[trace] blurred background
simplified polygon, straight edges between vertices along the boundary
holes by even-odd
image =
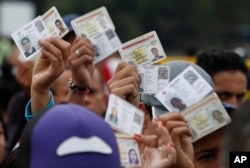
[[[71,13],[84,14],[101,6],[106,6],[107,9],[116,27],[116,30],[122,42],[125,42],[152,30],[156,31],[166,52],[167,55],[192,55],[196,50],[212,46],[217,46],[232,49],[236,49],[246,55],[249,53],[250,31],[250,1],[244,0],[188,0],[156,0],[152,1],[138,0],[50,0],[0,0],[0,35],[5,38],[9,38],[11,32],[17,29],[38,15],[42,14],[52,6],[56,6],[61,15]]]

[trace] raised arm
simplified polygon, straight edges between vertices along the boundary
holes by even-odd
[[[70,47],[71,45],[67,42],[59,38],[53,37],[45,40],[39,40],[39,44],[43,47],[42,52],[42,53],[38,59],[37,59],[33,69],[32,83],[31,88],[31,109],[33,115],[46,107],[50,99],[50,88],[52,84],[59,75],[64,71],[66,66],[67,58],[69,55],[70,51]]]
[[[69,64],[72,74],[72,82],[79,90],[74,92],[73,90],[70,91],[68,95],[68,102],[74,103],[77,104],[83,104],[83,97],[85,93],[87,90],[83,92],[80,91],[85,89],[83,88],[88,88],[91,79],[94,71],[94,66],[93,62],[94,56],[94,51],[93,46],[89,39],[80,37],[76,37],[74,41],[70,50]]]

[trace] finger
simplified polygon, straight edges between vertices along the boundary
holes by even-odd
[[[177,127],[181,127],[184,126],[188,127],[187,123],[183,121],[168,121],[164,124],[170,133],[171,132],[173,131],[171,130]]]
[[[115,70],[114,74],[115,74],[121,71],[121,69],[125,68],[126,67],[130,65],[122,61],[120,62],[119,62]]]
[[[70,51],[71,54],[75,53],[76,50],[80,50],[78,49],[81,48],[84,46],[85,48],[83,50],[82,49],[80,53],[83,54],[94,55],[94,51],[92,43],[86,38],[83,38],[77,37],[74,41],[70,50]]]
[[[171,120],[178,121],[183,121],[187,122],[183,115],[179,113],[175,112],[168,112],[170,113],[166,113],[160,116],[160,120],[164,123],[166,123],[166,122]]]
[[[132,76],[136,77],[138,83],[139,81],[140,83],[140,79],[138,74],[135,68],[131,66],[127,66],[125,67],[119,71],[117,71],[114,75],[113,80],[122,79],[124,77]]]
[[[171,135],[171,136],[174,141],[179,140],[179,138],[191,138],[192,136],[191,130],[187,127],[185,126],[181,126],[183,127],[177,127],[173,129],[172,128]]]
[[[115,74],[113,76],[108,82],[108,86],[109,85],[115,81],[120,81],[120,80],[130,76],[133,76],[134,77],[137,84],[139,85],[140,83],[140,79],[138,74],[133,67],[129,66],[127,66],[125,67]]]
[[[162,159],[160,167],[169,167],[175,164],[177,159],[177,155],[176,155],[177,153],[174,147],[173,148],[173,144],[169,143],[170,144],[166,145],[163,146],[161,152],[162,150],[162,155],[163,161]]]
[[[116,88],[120,88],[124,86],[126,86],[132,84],[135,88],[137,91],[135,92],[138,92],[139,88],[139,86],[137,82],[137,80],[135,76],[130,76],[123,79],[119,80],[116,81],[114,79],[113,82],[109,82],[108,85],[109,90],[112,92],[113,89]]]
[[[60,58],[58,57],[62,56],[61,51],[56,46],[49,42],[49,40],[39,40],[39,44],[44,48],[41,50],[46,50],[46,53],[48,53],[48,52],[52,54],[50,55],[55,55],[53,56]]]
[[[143,144],[148,147],[156,147],[157,145],[158,137],[155,135],[144,135],[142,136],[135,136],[134,139],[136,139],[138,142]]]
[[[86,64],[92,64],[93,62],[93,57],[89,55],[84,55],[76,59],[72,59],[70,63],[71,63],[73,69],[75,67],[79,68],[79,66]]]
[[[61,51],[63,58],[64,61],[68,61],[67,60],[70,54],[70,50],[71,44],[68,42],[62,39],[53,37],[49,39],[49,42],[55,46]]]
[[[171,142],[172,142],[172,140],[170,134],[166,128],[164,128],[166,127],[162,125],[161,122],[153,121],[153,125],[156,127],[157,131],[157,135],[158,135],[160,140],[162,141],[157,143],[162,143],[158,145],[162,146],[160,145],[164,144],[165,144],[165,145]]]
[[[130,98],[135,98],[139,95],[138,90],[133,86],[135,85],[130,84],[119,88],[115,88],[110,91],[110,93],[112,93],[126,100],[127,100],[128,96],[132,97]]]
[[[137,71],[137,67],[129,64],[125,62],[121,61],[117,66],[114,73],[115,74],[119,73],[121,70],[127,67],[128,67],[132,68],[136,73]]]

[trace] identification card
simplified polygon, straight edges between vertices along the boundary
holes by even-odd
[[[154,31],[150,31],[152,32],[147,33],[123,44],[122,45],[119,49],[119,52],[121,56],[123,61],[133,65],[148,65],[156,63],[161,60],[162,60],[167,57],[156,32]]]
[[[155,94],[162,90],[169,82],[169,67],[165,66],[155,65],[139,65],[137,67],[141,81],[141,86],[140,84],[139,92],[142,94]]]
[[[40,39],[44,39],[50,37],[50,34],[45,25],[41,16],[38,16],[38,17],[34,19],[28,23],[12,33],[11,35],[16,44],[23,56],[25,60],[27,60],[37,56],[40,53],[41,47],[38,43],[39,38]]]
[[[88,13],[81,16],[71,21],[71,24],[77,36],[81,37],[85,37],[89,38],[93,45],[95,52],[94,62],[95,64],[101,61],[117,51],[121,44],[121,42],[115,31],[115,28],[113,23],[105,7],[101,7]]]
[[[211,85],[191,66],[189,66],[182,72],[176,77],[165,87],[158,93],[154,96],[170,111],[173,111],[178,112],[185,109],[187,107],[199,101],[213,91],[213,89]]]
[[[47,29],[49,32],[51,37],[57,37],[61,38],[67,34],[69,30],[68,29],[57,9],[55,7],[51,7],[47,12],[42,15],[42,17]]]
[[[109,96],[109,100],[107,109],[105,117],[105,121],[115,130],[121,133],[125,133],[125,134],[133,136],[136,134],[141,134],[142,132],[144,120],[144,112],[143,112],[131,104],[124,100],[114,94],[110,94]]]
[[[215,93],[210,94],[210,95],[198,102],[182,111],[181,112],[184,116],[188,122],[189,127],[192,131],[192,141],[194,142],[226,125],[230,123],[231,119],[221,102],[216,93]]]
[[[45,39],[51,37],[62,37],[66,34],[68,33],[68,29],[59,13],[55,7],[53,7],[47,11],[44,15],[40,16],[37,17],[17,30],[12,33],[11,35],[17,46],[22,54],[23,58],[22,60],[27,60],[34,59],[38,56],[39,56],[41,50],[41,46],[38,44],[38,40],[43,39]]]
[[[130,136],[120,134],[116,134],[116,136],[118,144],[120,154],[121,166],[140,166],[141,164],[140,154],[138,145],[137,141]]]

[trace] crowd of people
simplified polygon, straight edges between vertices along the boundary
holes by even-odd
[[[232,119],[232,123],[217,130],[192,143],[192,137],[198,135],[189,127],[189,123],[181,113],[175,112],[170,112],[156,99],[154,94],[140,94],[139,91],[141,79],[135,66],[122,61],[118,52],[97,64],[93,64],[95,53],[94,46],[87,37],[77,37],[68,23],[78,15],[68,15],[63,18],[70,31],[63,38],[53,37],[43,40],[39,40],[39,44],[42,48],[40,56],[34,61],[22,61],[18,59],[19,51],[14,46],[12,54],[6,57],[5,64],[16,68],[15,76],[12,85],[4,84],[3,75],[1,81],[1,99],[8,99],[6,105],[1,109],[0,122],[0,162],[2,168],[51,168],[98,167],[117,168],[121,167],[119,150],[114,130],[104,120],[110,94],[114,94],[138,108],[144,113],[143,129],[142,134],[135,134],[133,138],[138,142],[140,154],[131,148],[128,153],[130,168],[136,167],[147,168],[211,168],[228,167],[229,159],[227,154],[231,151],[246,151],[250,149],[249,144],[250,132],[248,126],[250,122],[247,112],[250,102],[244,99],[247,91],[247,75],[248,71],[246,63],[238,54],[233,51],[217,47],[204,49],[197,53],[196,63],[179,60],[167,62],[161,65],[170,67],[169,83],[187,67],[191,66],[204,78],[217,94],[226,110]],[[115,62],[115,70],[110,74],[103,75],[107,59],[120,60]],[[171,101],[173,107],[182,111],[188,106],[175,96]],[[121,122],[117,120],[118,110],[114,109],[109,119],[116,124]],[[220,111],[214,111],[213,116],[219,123],[223,121]],[[5,97],[4,90],[12,87],[11,97]],[[159,111],[162,115],[158,118],[154,118],[152,109]],[[157,59],[161,59],[156,48],[152,48],[152,52]],[[29,39],[23,39],[22,44],[27,46]],[[241,143],[233,142],[236,136]],[[139,157],[142,163],[139,167]],[[58,21],[55,25],[60,26]]]

